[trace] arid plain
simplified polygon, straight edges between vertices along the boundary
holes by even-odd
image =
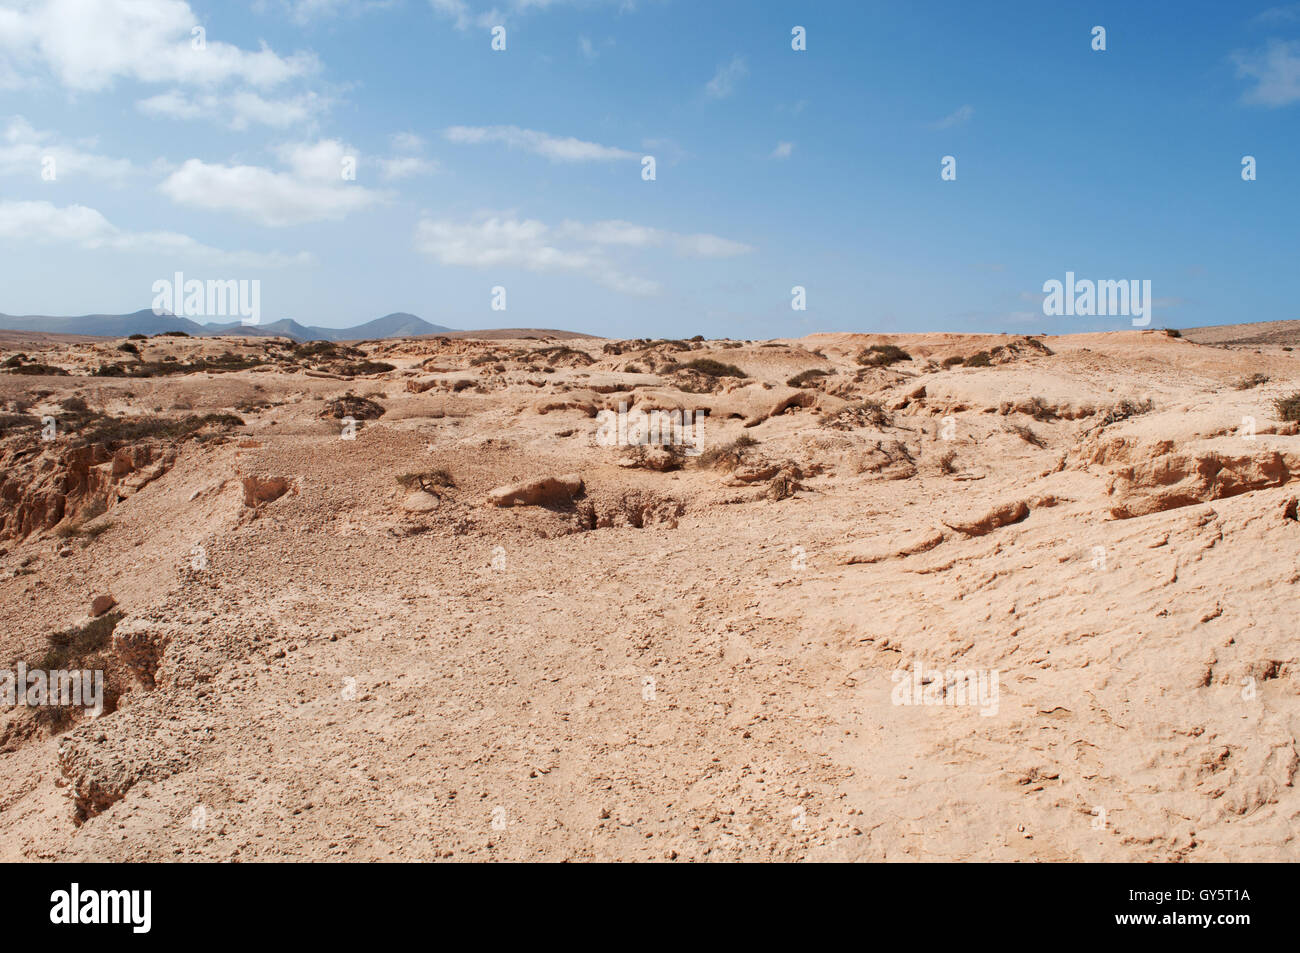
[[[252,337],[109,339],[0,335],[0,618],[4,664],[104,670],[107,699],[101,716],[19,706],[0,709],[0,860],[501,860],[1276,861],[1300,859],[1297,656],[1300,438],[1290,397],[1300,389],[1300,333],[1290,324],[1167,333],[1153,330],[1059,336],[821,334],[777,341],[611,340],[538,332],[314,345]],[[996,694],[957,704],[899,704],[911,684],[940,699],[953,670],[995,679]],[[699,412],[662,446],[632,445],[640,412]]]

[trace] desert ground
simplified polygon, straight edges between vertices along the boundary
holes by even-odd
[[[315,345],[247,337],[98,339],[7,334],[0,338],[0,648],[6,666],[102,669],[107,684],[102,714],[16,705],[0,709],[0,860],[1294,861],[1300,858],[1300,798],[1297,794],[1300,437],[1288,397],[1300,390],[1300,336],[1294,327],[1171,333],[1151,329],[1062,336],[831,333],[778,341],[612,340],[540,332]],[[617,410],[699,413],[699,427],[649,446],[607,437]],[[909,686],[951,701],[958,672],[996,676],[997,695],[953,704],[899,703]]]

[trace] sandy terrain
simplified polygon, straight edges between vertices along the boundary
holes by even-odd
[[[1059,337],[827,334],[770,343],[431,339],[366,343],[362,353],[310,353],[283,340],[157,338],[137,342],[0,339],[0,361],[24,353],[1,375],[3,486],[0,490],[0,648],[8,666],[41,664],[57,632],[89,633],[60,657],[106,673],[110,701],[100,717],[0,708],[0,860],[1020,860],[1199,861],[1300,859],[1297,656],[1300,437],[1273,402],[1300,389],[1300,356],[1277,343],[1236,349],[1136,331]],[[605,446],[599,437],[617,408],[704,411],[697,457],[672,447]],[[109,593],[117,626],[85,629],[94,597]],[[87,376],[100,366],[140,361],[156,376]],[[715,377],[686,365],[706,359],[736,366],[747,377]],[[895,344],[909,357],[875,367],[864,348]],[[953,698],[971,671],[986,692]],[[988,352],[988,367],[944,364]],[[37,363],[68,375],[11,373]]]

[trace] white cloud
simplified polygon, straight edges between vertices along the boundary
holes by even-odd
[[[57,141],[52,132],[35,130],[23,116],[15,116],[10,119],[0,135],[0,174],[26,176],[41,179],[48,158],[53,160],[54,182],[68,176],[87,176],[108,180],[121,180],[134,169],[130,160],[110,158],[87,151],[94,143],[69,143]]]
[[[754,250],[752,246],[709,234],[672,236],[677,253],[685,257],[696,258],[727,258],[749,253]]]
[[[121,77],[145,82],[208,85],[237,81],[256,87],[270,87],[314,72],[319,67],[315,56],[306,52],[283,57],[264,45],[257,51],[246,50],[209,36],[201,49],[194,49],[194,29],[203,25],[185,0],[24,0],[18,9],[0,10],[0,74],[22,75],[21,67],[44,66],[66,87],[80,91],[99,91]]]
[[[147,115],[181,120],[218,119],[232,129],[237,131],[246,129],[252,122],[276,128],[283,128],[304,123],[314,118],[328,107],[328,100],[311,92],[293,96],[268,99],[255,92],[244,90],[229,94],[206,94],[190,95],[179,89],[175,89],[136,102],[137,108]]]
[[[425,140],[419,135],[409,132],[400,132],[392,135],[390,141],[394,150],[403,154],[412,154],[422,152],[425,147]]]
[[[292,0],[289,4],[291,16],[298,23],[305,24],[315,20],[341,15],[356,16],[374,9],[387,9],[394,6],[396,0]]]
[[[931,123],[931,128],[940,129],[945,129],[966,123],[973,117],[974,111],[973,106],[968,104],[962,106],[947,116],[935,122]]]
[[[684,257],[707,258],[728,257],[753,250],[749,246],[708,234],[683,235],[619,220],[586,223],[567,220],[555,228],[535,219],[523,219],[507,216],[487,216],[466,223],[423,217],[417,225],[414,248],[444,265],[483,268],[517,267],[540,273],[567,272],[581,274],[614,290],[633,295],[651,295],[661,291],[658,282],[625,273],[610,262],[607,253],[610,249],[628,250],[667,246]]]
[[[388,195],[343,178],[345,159],[356,158],[358,171],[361,167],[359,155],[337,140],[323,140],[316,143],[291,144],[278,149],[277,154],[291,171],[279,172],[258,166],[209,164],[197,159],[187,160],[160,185],[160,190],[175,202],[192,207],[231,212],[263,225],[274,227],[295,225],[324,220],[337,220],[386,200]]]
[[[754,250],[751,246],[705,233],[685,235],[619,220],[606,220],[587,223],[565,220],[556,230],[558,235],[598,246],[653,247],[666,246],[682,257],[695,258],[726,258],[748,253]]]
[[[589,6],[604,3],[618,6],[620,12],[631,11],[636,8],[635,0],[482,0],[472,3],[467,0],[429,0],[430,5],[435,12],[452,19],[457,29],[467,29],[471,27],[485,28],[505,23],[508,16],[546,10],[567,4],[574,5],[583,4]],[[498,3],[504,4],[505,9],[499,8]]]
[[[388,158],[379,158],[375,160],[381,171],[381,176],[389,182],[414,176],[435,173],[438,169],[437,163],[417,156],[401,156]]]
[[[1274,39],[1269,41],[1262,50],[1236,52],[1231,56],[1237,67],[1238,76],[1255,80],[1256,85],[1245,93],[1243,98],[1245,102],[1271,107],[1285,106],[1300,100],[1300,42],[1287,42]]]
[[[45,201],[0,201],[0,240],[44,244],[70,244],[86,250],[111,250],[120,252],[185,257],[231,267],[279,267],[309,264],[312,259],[307,253],[288,255],[277,252],[266,253],[242,251],[229,252],[207,246],[186,235],[172,232],[128,232],[113,226],[98,210],[80,205],[59,207]]]
[[[714,76],[705,86],[705,93],[709,98],[718,99],[728,98],[733,94],[738,82],[749,73],[744,59],[741,55],[735,55],[729,63],[719,66]]]
[[[444,132],[448,141],[459,144],[502,143],[513,149],[522,149],[555,161],[566,162],[597,161],[641,158],[638,154],[626,150],[568,137],[558,137],[542,132],[524,129],[514,126],[488,126],[482,127],[452,126]]]
[[[780,141],[770,154],[770,158],[777,159],[787,159],[791,157],[794,149],[794,143],[786,141]]]

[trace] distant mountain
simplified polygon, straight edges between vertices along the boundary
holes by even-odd
[[[412,314],[394,313],[350,328],[324,328],[303,325],[289,318],[256,325],[245,325],[240,322],[200,324],[188,319],[167,314],[159,315],[147,309],[130,314],[120,315],[95,314],[76,317],[20,316],[0,315],[0,329],[99,336],[120,337],[136,333],[152,335],[170,331],[183,331],[192,336],[236,335],[249,336],[285,336],[301,341],[315,340],[344,341],[445,334],[455,330],[430,323]]]

